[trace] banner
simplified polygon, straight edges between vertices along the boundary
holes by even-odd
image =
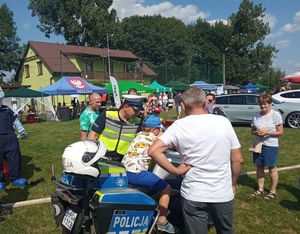
[[[118,109],[121,105],[121,102],[119,90],[118,84],[116,79],[112,76],[110,76],[110,81],[112,85],[113,94],[115,105]]]

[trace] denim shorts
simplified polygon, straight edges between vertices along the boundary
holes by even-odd
[[[176,112],[179,114],[181,114],[182,110],[182,109],[181,105],[177,105],[179,106],[176,105]]]
[[[162,179],[156,175],[151,172],[147,171],[143,171],[139,173],[132,173],[127,171],[128,183],[139,186],[147,188],[153,191],[154,192],[159,192],[163,190],[167,187],[168,184]]]
[[[253,153],[253,163],[259,165],[263,165],[271,168],[276,166],[277,165],[278,155],[278,147],[266,146],[264,145],[263,144],[261,153]]]

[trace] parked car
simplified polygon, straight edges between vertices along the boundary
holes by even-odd
[[[280,102],[274,99],[273,100],[274,109],[277,109],[281,114],[284,122],[286,126],[293,128],[300,128],[300,105],[296,103]]]
[[[296,89],[298,90],[290,90],[281,92],[273,95],[272,98],[278,101],[283,102],[296,103],[300,104],[300,89]]]
[[[252,119],[256,112],[260,111],[260,106],[259,108],[258,101],[259,95],[255,94],[229,94],[225,95],[216,96],[216,102],[224,111],[228,118],[232,123],[239,124],[251,124]],[[294,128],[300,128],[300,105],[293,103],[280,102],[274,99],[272,108],[280,112],[282,116],[285,125]]]

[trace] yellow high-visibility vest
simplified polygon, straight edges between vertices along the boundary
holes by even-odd
[[[139,118],[135,118],[130,120],[126,123],[122,122],[119,118],[118,113],[118,111],[106,111],[106,118],[105,127],[100,136],[99,140],[101,140],[106,146],[108,152],[109,152],[113,151],[118,153],[119,154],[124,155],[129,147],[133,139],[135,138],[137,130],[139,126],[141,121]]]

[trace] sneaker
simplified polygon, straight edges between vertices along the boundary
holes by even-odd
[[[4,182],[0,182],[0,191],[1,191],[5,190],[6,184]]]
[[[157,230],[168,233],[176,233],[180,230],[178,228],[173,225],[169,222],[168,221],[164,223],[158,222],[157,221],[156,226]]]
[[[28,184],[28,180],[24,178],[17,178],[19,179],[15,179],[12,183],[13,186],[18,187],[23,187]]]
[[[21,132],[23,133],[18,134],[17,138],[22,139],[24,139],[28,137],[28,134],[25,132]]]

